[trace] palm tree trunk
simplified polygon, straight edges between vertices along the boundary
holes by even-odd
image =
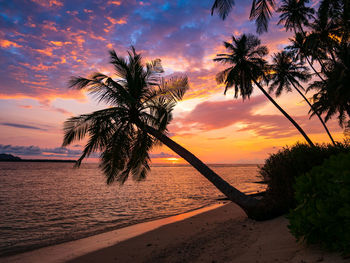
[[[142,128],[148,133],[157,139],[176,153],[184,159],[206,178],[219,190],[230,200],[238,205],[245,211],[249,218],[260,220],[264,220],[273,218],[281,214],[280,210],[274,207],[272,203],[268,203],[267,205],[263,202],[252,197],[246,195],[234,187],[224,180],[193,154],[171,139],[161,132],[147,125],[143,125]]]
[[[303,136],[305,139],[309,144],[309,145],[313,147],[314,145],[313,143],[307,135],[303,130],[294,120],[291,116],[280,107],[277,103],[263,88],[254,78],[253,80],[255,84],[263,93],[280,111],[297,129]]]
[[[326,125],[322,119],[319,113],[316,111],[315,110],[312,105],[302,92],[295,86],[293,82],[291,82],[291,83],[297,92],[300,94],[310,107],[313,112],[317,115],[319,119],[327,133],[334,146],[336,145],[334,140],[329,131]]]
[[[307,55],[305,55],[305,57],[308,63],[312,69],[323,82],[325,81],[321,75],[320,75],[318,71],[317,72],[315,68],[314,68]]]
[[[312,69],[323,82],[325,81],[319,73],[313,66],[308,57],[306,53],[305,56],[305,57],[309,65]],[[304,39],[306,39],[306,34],[301,25],[300,23],[299,26],[299,27],[303,35]],[[294,33],[296,36],[296,31],[297,33],[295,26],[294,28]],[[317,57],[317,60],[319,61],[321,68],[322,66],[322,65],[319,59]]]

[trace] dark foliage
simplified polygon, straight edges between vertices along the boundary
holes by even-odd
[[[289,227],[293,235],[299,240],[303,240],[311,244],[317,243],[328,249],[338,251],[348,255],[350,254],[350,161],[350,153],[342,153],[327,160],[321,165],[315,167],[307,174],[296,179],[295,189],[296,189],[295,197],[297,204],[296,209],[292,210],[288,217],[290,221]]]
[[[294,195],[295,191],[293,187],[296,179],[308,172],[315,166],[322,164],[327,159],[334,155],[341,153],[350,153],[350,145],[347,143],[342,144],[338,142],[335,146],[331,145],[316,145],[313,147],[303,144],[297,144],[291,147],[287,147],[272,155],[267,159],[265,163],[260,169],[260,173],[264,180],[268,185],[266,196],[267,199],[274,200],[281,211],[285,213],[291,208],[295,208],[295,200]]]

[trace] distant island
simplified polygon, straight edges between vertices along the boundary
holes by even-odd
[[[70,163],[74,163],[77,161],[73,160],[68,160],[50,159],[23,159],[17,156],[15,156],[11,154],[0,154],[0,162],[59,162]]]

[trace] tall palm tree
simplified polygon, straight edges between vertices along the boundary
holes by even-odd
[[[324,22],[320,19],[316,19],[311,25],[312,30],[310,34],[305,38],[305,42],[309,49],[313,51],[312,57],[317,59],[321,65],[323,70],[326,71],[325,64],[325,60],[331,59],[335,62],[335,56],[334,54],[336,45],[340,41],[336,40],[341,36],[337,35],[337,31],[338,27],[333,23],[328,22],[330,21]]]
[[[295,60],[298,60],[303,63],[305,59],[314,72],[320,79],[320,80],[324,81],[324,79],[320,74],[314,67],[312,62],[311,62],[309,57],[312,52],[310,50],[309,45],[305,45],[305,39],[302,33],[298,32],[296,32],[294,36],[294,38],[289,38],[291,45],[287,46],[286,49],[287,50],[295,54]]]
[[[306,43],[307,35],[303,28],[305,26],[310,26],[310,20],[314,18],[314,9],[305,5],[310,2],[307,0],[282,0],[282,4],[277,11],[281,13],[279,17],[280,19],[278,24],[283,24],[286,31],[294,31],[296,41],[299,46],[303,46],[305,51]],[[320,54],[316,52],[313,52],[313,49],[309,47],[307,53],[308,53],[305,57],[309,65],[318,76],[322,79],[320,75],[313,66],[313,59],[310,61],[307,55],[311,55],[311,58],[315,58],[319,61],[321,67],[323,66],[322,62],[320,58]]]
[[[316,81],[310,85],[307,91],[313,89],[318,92],[313,96],[314,103],[313,104],[315,111],[326,114],[325,119],[326,122],[334,115],[338,114],[338,120],[341,127],[343,127],[344,123],[350,118],[350,91],[349,87],[350,79],[350,43],[343,43],[336,49],[335,56],[336,56],[335,61],[329,61],[327,66],[329,70],[324,73],[326,77],[325,81]],[[310,115],[313,116],[314,112]]]
[[[308,82],[311,78],[307,68],[300,63],[294,62],[291,54],[285,51],[283,51],[273,55],[273,62],[271,66],[270,71],[268,75],[269,80],[272,81],[269,88],[269,93],[275,91],[276,97],[280,96],[283,91],[292,92],[291,86],[299,93],[310,107],[312,112],[317,115],[333,144],[336,145],[327,127],[318,112],[316,112],[311,104],[300,89],[304,89],[300,83],[301,82]]]
[[[280,19],[278,24],[283,24],[286,31],[302,32],[305,38],[305,33],[302,26],[308,26],[310,21],[313,17],[314,9],[306,6],[306,3],[309,3],[309,0],[282,0],[282,4],[277,11],[281,13],[279,17]]]
[[[237,98],[240,94],[243,99],[249,98],[253,91],[253,85],[257,86],[262,92],[274,105],[297,129],[311,146],[315,146],[300,126],[296,123],[294,119],[289,116],[265,90],[261,85],[261,81],[265,78],[266,80],[267,62],[263,57],[267,55],[268,51],[266,47],[260,45],[261,43],[259,39],[253,35],[246,35],[244,34],[238,38],[232,36],[232,43],[224,42],[224,46],[231,52],[227,54],[218,54],[214,61],[221,62],[225,64],[231,64],[232,66],[218,73],[216,79],[218,83],[223,83],[226,85],[225,92],[230,88],[234,87],[235,91],[234,97]]]
[[[81,156],[77,162],[78,167],[82,160],[93,152],[101,151],[101,161],[100,166],[107,178],[107,183],[111,183],[115,180],[123,184],[130,175],[136,179],[144,179],[150,167],[149,163],[150,159],[149,152],[156,143],[162,143],[186,160],[190,164],[232,201],[239,205],[251,218],[260,219],[266,219],[278,215],[277,211],[254,198],[246,195],[230,185],[190,152],[168,137],[166,128],[172,117],[172,111],[177,101],[181,100],[188,87],[187,77],[179,77],[166,81],[160,77],[159,62],[148,63],[145,68],[141,61],[141,55],[136,53],[133,47],[126,59],[119,56],[113,51],[110,52],[111,62],[115,69],[116,77],[112,78],[101,73],[95,73],[90,78],[76,77],[71,79],[70,86],[80,90],[85,89],[102,101],[110,105],[108,108],[68,119],[65,123],[64,128],[65,133],[63,143],[64,147],[77,140],[82,140],[85,136],[89,138]]]

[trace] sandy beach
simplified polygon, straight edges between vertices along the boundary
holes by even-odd
[[[133,226],[125,231],[118,230],[79,240],[65,243],[5,258],[0,258],[0,262],[235,262],[239,263],[250,262],[289,262],[298,263],[321,262],[333,263],[342,262],[350,262],[350,259],[342,259],[338,254],[322,251],[316,246],[308,247],[302,244],[297,244],[294,238],[288,231],[287,227],[288,221],[283,217],[263,222],[256,222],[247,218],[243,211],[232,203],[195,215],[189,214],[186,219],[180,215],[173,219],[175,223],[155,221],[145,223],[146,225],[138,224],[142,227]],[[138,235],[141,231],[146,233]]]

